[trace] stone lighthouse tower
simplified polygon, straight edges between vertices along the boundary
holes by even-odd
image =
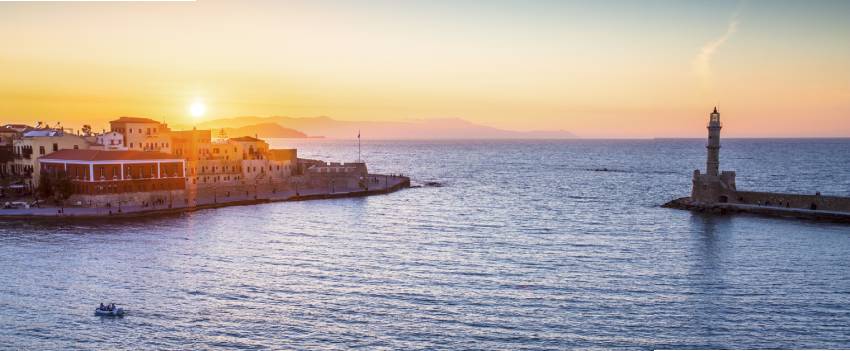
[[[702,174],[699,170],[694,170],[692,194],[691,199],[696,202],[709,204],[716,203],[735,202],[736,196],[735,172],[729,171],[719,172],[720,131],[721,131],[720,115],[716,107],[710,115],[709,123],[707,127],[708,131],[708,142],[706,146],[707,150],[706,173]]]
[[[710,115],[709,123],[707,127],[708,131],[707,156],[707,162],[706,173],[710,176],[719,176],[719,162],[720,140],[720,132],[722,127],[720,121],[720,115],[715,105],[713,112]]]

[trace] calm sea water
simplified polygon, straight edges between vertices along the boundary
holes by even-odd
[[[415,349],[728,348],[850,348],[850,226],[749,216],[711,217],[657,207],[668,200],[689,194],[691,170],[705,167],[703,140],[586,141],[525,141],[363,142],[363,151],[372,171],[406,173],[419,183],[436,180],[443,187],[421,187],[383,196],[224,208],[154,219],[42,223],[0,223],[0,348],[9,349],[350,349]],[[850,195],[850,140],[724,140],[721,168],[737,170],[740,189]],[[355,141],[277,141],[275,146],[297,146],[301,156],[328,159],[355,159]],[[118,320],[92,316],[95,305],[112,300],[131,312]]]

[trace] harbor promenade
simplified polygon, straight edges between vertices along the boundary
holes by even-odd
[[[410,186],[410,179],[404,176],[371,174],[367,177],[370,181],[366,189],[333,184],[315,185],[281,184],[257,184],[245,186],[216,188],[212,187],[186,190],[191,196],[189,203],[164,201],[143,206],[113,206],[107,207],[67,206],[63,207],[53,206],[45,206],[28,208],[0,209],[0,219],[57,218],[90,218],[135,217],[194,211],[204,209],[232,206],[261,204],[270,202],[297,201],[366,196],[390,193]]]

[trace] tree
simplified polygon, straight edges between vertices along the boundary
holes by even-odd
[[[45,199],[50,198],[53,194],[53,190],[52,181],[50,173],[44,171],[40,172],[40,176],[37,188],[37,194],[40,198]]]
[[[51,181],[54,198],[58,201],[63,201],[68,199],[72,195],[74,190],[73,185],[70,178],[64,170],[60,170],[59,172],[54,175]]]
[[[82,126],[82,132],[84,135],[85,136],[91,136],[92,130],[91,126],[87,124]]]
[[[11,184],[11,177],[7,175],[0,175],[0,197],[5,196],[6,194],[7,187]]]

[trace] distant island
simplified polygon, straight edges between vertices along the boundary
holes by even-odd
[[[358,130],[365,138],[376,139],[566,139],[577,138],[573,133],[561,130],[555,131],[512,131],[476,124],[459,118],[421,119],[398,122],[378,121],[342,121],[323,116],[319,117],[296,117],[274,116],[269,117],[244,116],[240,117],[213,120],[199,124],[198,128],[218,130],[224,128],[228,135],[253,135],[270,138],[295,138],[322,137],[338,139],[348,139],[356,137]]]

